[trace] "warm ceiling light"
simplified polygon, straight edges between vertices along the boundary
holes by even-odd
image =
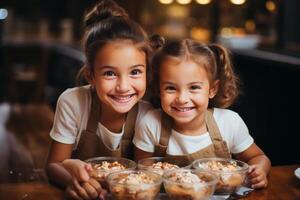
[[[189,13],[188,8],[187,10],[186,6],[181,6],[174,4],[176,5],[173,5],[169,6],[167,10],[166,11],[167,15],[172,18],[184,18],[188,17]]]
[[[255,22],[252,20],[247,20],[245,23],[245,27],[248,32],[254,32],[256,28]]]
[[[245,0],[230,0],[232,4],[238,5],[242,5],[243,4],[247,1]]]
[[[225,27],[221,29],[221,35],[224,36],[229,36],[233,35],[233,31],[232,28],[228,27]]]
[[[276,4],[272,1],[267,1],[265,7],[266,5],[266,9],[270,11],[271,11],[271,12],[276,10]]]
[[[174,1],[172,0],[159,0],[160,3],[165,4],[170,4]]]
[[[197,3],[203,5],[209,4],[211,1],[212,0],[196,0]]]
[[[187,4],[191,3],[192,0],[177,0],[177,3],[182,4]]]

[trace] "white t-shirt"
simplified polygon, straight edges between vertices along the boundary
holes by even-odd
[[[254,142],[253,138],[249,134],[248,129],[244,122],[238,114],[230,110],[226,109],[222,109],[214,108],[213,116],[216,122],[221,133],[222,138],[226,141],[230,152],[234,154],[240,153],[247,149]],[[161,110],[149,110],[146,114],[136,127],[135,135],[133,141],[136,147],[144,151],[149,152],[154,152],[154,147],[159,141],[161,133]],[[190,154],[200,150],[213,143],[208,132],[197,136],[192,136],[184,135],[172,129],[172,132],[169,141],[167,152],[170,155],[179,155]]]
[[[65,91],[61,94],[58,100],[54,119],[54,123],[52,129],[50,133],[51,138],[61,143],[68,144],[74,144],[73,149],[76,150],[82,131],[86,129],[91,107],[91,101],[92,99],[90,91],[90,85],[85,86],[72,88]],[[98,127],[96,134],[101,138],[103,142],[109,149],[114,150],[118,147],[124,133],[124,123],[121,133],[114,133],[110,131],[104,126],[99,122]],[[139,106],[136,123],[142,118],[151,107],[151,105],[144,101],[139,101],[138,106]]]

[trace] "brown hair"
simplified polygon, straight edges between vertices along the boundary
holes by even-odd
[[[238,96],[239,92],[238,86],[239,82],[238,78],[234,72],[229,53],[223,46],[215,44],[208,45],[200,43],[190,39],[185,39],[180,41],[173,41],[166,44],[155,54],[152,60],[151,66],[152,70],[152,79],[156,78],[155,79],[150,86],[153,98],[151,100],[152,104],[156,107],[160,106],[159,89],[159,77],[160,67],[166,58],[171,57],[179,58],[180,59],[185,58],[190,59],[200,65],[204,67],[208,74],[209,78],[211,84],[218,80],[220,81],[219,86],[217,93],[214,98],[210,99],[209,103],[209,107],[214,107],[225,108],[230,106]]]
[[[83,40],[84,50],[86,57],[86,61],[84,66],[80,70],[77,76],[77,82],[79,82],[82,75],[88,83],[91,78],[94,72],[94,68],[93,68],[95,57],[99,49],[109,42],[120,40],[128,40],[133,42],[141,51],[145,52],[146,56],[147,70],[149,69],[149,55],[152,51],[153,41],[149,40],[147,35],[140,25],[130,19],[126,11],[118,5],[118,4],[111,0],[102,0],[95,4],[95,6],[88,10],[86,14],[84,19],[85,25],[85,31]],[[146,74],[149,76],[150,72]]]

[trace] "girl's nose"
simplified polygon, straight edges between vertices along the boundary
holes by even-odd
[[[121,77],[118,81],[116,86],[116,90],[119,92],[120,92],[124,93],[129,91],[129,83],[127,79],[123,77],[123,78]]]
[[[176,99],[176,102],[180,104],[184,104],[188,103],[189,99],[188,94],[185,93],[187,92],[182,92],[178,93],[178,95]]]

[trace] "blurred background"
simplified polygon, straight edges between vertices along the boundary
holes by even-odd
[[[242,81],[242,95],[231,108],[239,113],[245,121],[256,142],[271,159],[274,165],[296,164],[300,162],[300,131],[299,127],[300,77],[300,1],[296,0],[116,0],[120,5],[125,8],[133,19],[142,25],[149,34],[159,33],[169,39],[189,37],[202,42],[214,42],[223,44],[231,50],[235,69]],[[46,179],[43,169],[50,141],[49,134],[53,119],[57,97],[67,88],[74,87],[76,74],[82,65],[85,59],[81,46],[82,28],[82,18],[85,9],[93,5],[97,1],[91,0],[0,0],[0,156],[1,160],[0,173],[0,181],[42,180]]]

